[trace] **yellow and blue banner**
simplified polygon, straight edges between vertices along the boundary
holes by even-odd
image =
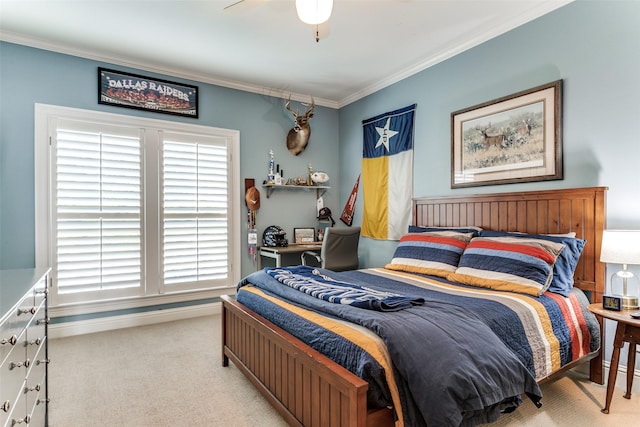
[[[412,183],[413,179],[413,152],[414,116],[416,104],[380,115],[363,121],[363,154],[362,173],[364,208],[361,232],[363,236],[381,240],[398,240],[406,233],[411,220]]]

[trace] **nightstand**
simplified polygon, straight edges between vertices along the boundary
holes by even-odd
[[[640,344],[640,319],[635,319],[630,316],[630,313],[638,310],[629,310],[615,311],[603,309],[602,303],[588,305],[588,309],[596,315],[606,319],[609,319],[617,322],[616,332],[613,345],[613,351],[607,385],[606,400],[605,407],[600,411],[608,415],[616,380],[619,362],[620,350],[623,346],[625,341],[629,343],[629,347],[627,373],[627,387],[624,397],[630,399],[635,367],[636,344]]]

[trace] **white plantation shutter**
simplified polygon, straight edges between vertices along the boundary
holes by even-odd
[[[163,229],[162,250],[164,282],[165,286],[196,282],[225,282],[229,276],[229,262],[228,248],[229,244],[228,165],[228,152],[226,141],[220,138],[174,134],[167,133],[162,136],[162,225]]]
[[[54,263],[59,294],[93,291],[127,290],[138,294],[142,279],[142,171],[140,130],[122,127],[110,128],[106,126],[61,119],[57,128],[53,169],[55,180],[53,207],[55,246]]]
[[[240,206],[239,181],[239,131],[190,124],[53,106],[36,105],[36,157],[35,161],[36,211],[36,265],[52,267],[51,303],[66,315],[116,310],[209,299],[229,292],[240,278],[240,226],[232,207]]]

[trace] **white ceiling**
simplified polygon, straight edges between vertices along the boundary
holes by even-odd
[[[224,10],[236,0],[137,0],[0,0],[0,39],[8,41],[173,76],[275,96],[307,101],[311,94],[319,105],[339,108],[566,4],[573,0],[336,0],[329,23],[320,27],[320,42],[315,41],[315,28],[298,21],[293,0],[248,0]]]

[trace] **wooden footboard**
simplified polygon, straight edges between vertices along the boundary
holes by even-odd
[[[222,296],[222,316],[223,366],[227,366],[230,359],[260,391],[290,425],[333,427],[338,426],[390,426],[394,425],[392,410],[386,409],[368,412],[366,402],[368,383],[278,327],[237,302],[231,296]]]

